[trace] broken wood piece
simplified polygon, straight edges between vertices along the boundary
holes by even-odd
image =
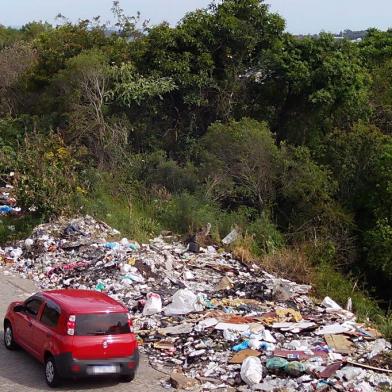
[[[372,366],[360,363],[355,362],[350,360],[348,360],[346,362],[354,366],[361,367],[367,369],[373,370],[375,371],[387,373],[392,374],[392,370],[388,369],[379,368]]]

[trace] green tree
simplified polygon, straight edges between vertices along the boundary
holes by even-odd
[[[319,38],[309,38],[299,39],[287,35],[282,52],[273,57],[273,63],[271,72],[274,92],[278,94],[279,98],[275,105],[275,117],[272,124],[280,140],[285,140],[297,144],[305,144],[312,147],[320,143],[322,138],[335,127],[346,127],[361,118],[366,118],[367,108],[368,75],[366,70],[362,65],[358,47],[346,40],[337,41],[330,34],[321,34]]]

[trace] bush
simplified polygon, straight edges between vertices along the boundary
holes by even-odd
[[[29,236],[34,228],[39,224],[43,223],[43,218],[35,215],[26,215],[18,218],[10,217],[2,217],[0,220],[0,243],[3,244],[9,242],[18,240],[23,239]]]
[[[276,226],[269,218],[264,212],[261,216],[250,222],[246,228],[246,232],[252,236],[254,240],[254,244],[252,248],[253,253],[260,256],[266,254],[273,253],[279,249],[284,245],[284,239],[282,233],[280,233]]]
[[[144,242],[157,235],[163,229],[156,217],[156,209],[151,200],[145,200],[135,185],[128,189],[124,184],[119,184],[119,178],[108,173],[100,173],[94,170],[90,170],[86,175],[90,180],[89,191],[82,197],[82,211],[104,221],[121,232],[121,234],[135,240]]]
[[[75,208],[78,195],[84,191],[79,182],[78,173],[80,166],[78,159],[80,152],[64,145],[62,138],[53,133],[46,135],[35,133],[31,133],[24,139],[22,144],[17,147],[14,155],[3,154],[1,163],[2,167],[9,167],[11,162],[16,173],[15,180],[16,196],[20,205],[25,208],[35,206],[38,213],[44,216],[49,216],[53,214],[66,214],[72,212]]]
[[[248,119],[244,119],[238,122],[233,121],[227,124],[218,122],[210,126],[206,135],[201,139],[200,146],[201,172],[205,180],[208,193],[216,200],[220,200],[226,204],[236,205],[247,204],[260,210],[269,209],[274,201],[279,169],[279,151],[272,134],[268,128],[267,124]]]
[[[209,222],[212,226],[212,231],[211,233],[214,239],[219,239],[219,217],[221,212],[217,206],[207,201],[200,197],[186,193],[183,193],[172,198],[166,205],[161,213],[160,218],[164,226],[165,226],[178,233],[194,233],[199,229],[203,227]]]
[[[382,313],[382,312],[375,301],[357,288],[357,282],[352,278],[343,275],[337,271],[330,264],[322,263],[316,267],[316,276],[315,274],[314,284],[317,295],[321,297],[329,296],[342,306],[345,306],[348,298],[352,297],[353,308],[357,315],[362,320],[370,319],[376,322]]]
[[[195,192],[198,187],[198,178],[194,166],[189,162],[185,165],[182,166],[172,159],[167,159],[165,153],[162,151],[156,151],[156,152],[142,156],[142,163],[137,174],[138,178],[144,182],[149,187],[155,186],[162,187],[172,193]]]

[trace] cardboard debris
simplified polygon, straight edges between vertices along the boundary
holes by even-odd
[[[335,352],[343,354],[351,354],[353,350],[354,349],[353,344],[346,336],[342,335],[325,335],[324,338],[326,341],[329,347],[333,349]]]
[[[249,357],[258,357],[262,354],[259,351],[250,349],[245,349],[235,354],[229,361],[229,363],[234,364],[242,364],[245,359]]]
[[[190,378],[186,376],[182,373],[177,372],[173,372],[170,377],[171,384],[174,388],[178,389],[187,390],[194,388],[199,384],[197,380]]]

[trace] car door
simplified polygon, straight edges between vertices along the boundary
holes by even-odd
[[[15,328],[16,334],[15,334],[17,342],[30,351],[34,351],[31,344],[31,338],[33,335],[33,322],[37,317],[43,302],[42,298],[34,296],[27,299],[24,303],[24,311],[19,312],[15,313]]]
[[[31,338],[31,345],[33,350],[35,354],[40,360],[44,360],[44,355],[45,349],[53,353],[53,345],[60,316],[61,312],[60,308],[57,304],[50,300],[46,300],[43,306],[43,309],[39,316],[39,319],[32,320],[33,328],[33,334]]]

